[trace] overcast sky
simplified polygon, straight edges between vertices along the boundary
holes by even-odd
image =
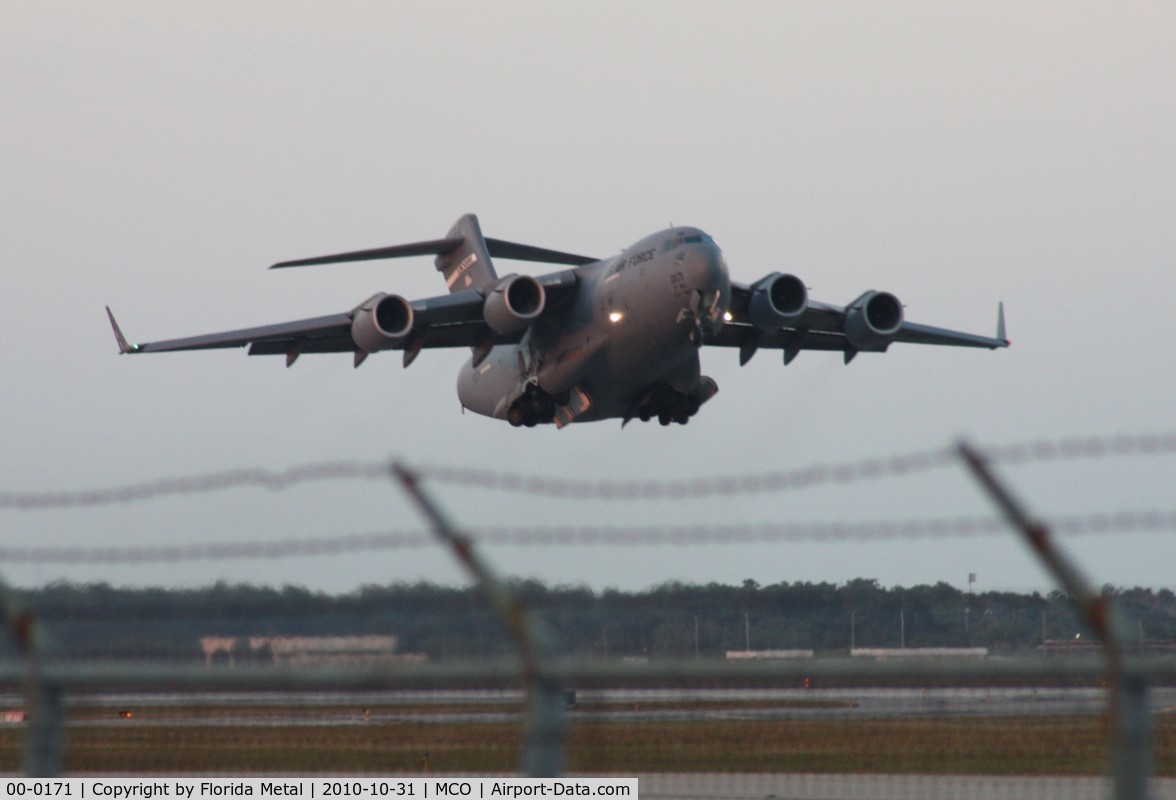
[[[345,3],[80,3],[6,0],[0,39],[0,492],[73,491],[251,466],[278,469],[320,460],[389,458],[573,478],[655,479],[757,473],[944,447],[963,435],[980,444],[1173,430],[1176,405],[1176,6],[1169,3]],[[377,290],[424,298],[446,290],[428,258],[267,273],[273,261],[438,237],[464,212],[478,213],[486,235],[604,257],[671,223],[702,226],[724,249],[734,279],[750,282],[777,269],[802,276],[815,299],[844,304],[868,288],[895,292],[913,321],[991,335],[1003,299],[1013,348],[997,352],[902,346],[843,365],[837,354],[805,353],[786,369],[773,351],[740,368],[736,351],[706,350],[702,365],[721,391],[686,428],[608,422],[522,430],[459,410],[454,381],[468,351],[427,351],[406,371],[398,354],[375,355],[356,371],[348,356],[306,356],[288,371],[281,358],[247,358],[241,350],[119,357],[102,306],[113,306],[129,338],[148,341],[345,311]],[[1013,535],[909,540],[704,545],[487,548],[501,572],[556,582],[639,589],[665,581],[837,581],[869,576],[889,585],[977,580],[976,589],[1050,590],[1053,586]],[[424,529],[395,487],[369,483],[303,485],[280,493],[250,488],[96,509],[0,512],[2,546],[113,547],[284,539]],[[990,509],[961,469],[784,494],[647,502],[557,502],[446,485],[433,490],[464,526],[661,525],[897,520],[982,515]],[[2,577],[23,586],[66,578],[179,587],[226,579],[340,590],[397,580],[464,581],[439,548],[420,547],[326,557],[117,565],[0,564]],[[1009,466],[1004,473],[1043,516],[1172,507],[1176,456]],[[1098,583],[1174,587],[1172,530],[1065,539]]]

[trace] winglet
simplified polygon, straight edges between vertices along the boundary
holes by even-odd
[[[119,347],[120,354],[132,353],[138,351],[138,345],[133,345],[129,343],[123,334],[109,306],[106,306],[106,311]]]
[[[998,321],[996,338],[1004,342],[1006,346],[1011,345],[1011,341],[1007,338],[1006,331],[1005,317],[1004,313],[1003,302],[998,303]]]

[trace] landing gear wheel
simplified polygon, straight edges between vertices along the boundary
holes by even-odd
[[[508,411],[507,419],[510,424],[515,427],[519,427],[523,425],[525,421],[525,415],[522,409],[517,405],[513,405]]]
[[[555,411],[555,403],[549,395],[543,394],[535,396],[532,402],[533,415],[537,420],[550,421],[553,419]]]

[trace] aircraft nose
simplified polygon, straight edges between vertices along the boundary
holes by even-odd
[[[694,243],[689,262],[690,281],[697,301],[697,308],[693,309],[699,319],[707,326],[722,326],[723,315],[729,307],[731,292],[730,282],[725,259],[721,250],[708,236],[702,236],[702,242]]]
[[[721,249],[708,237],[705,241],[695,246],[695,252],[692,259],[697,288],[705,290],[719,290],[724,296],[729,295],[730,288],[726,262]]]
[[[720,280],[724,281],[728,281],[727,269],[725,258],[720,248],[713,241],[705,245],[706,251],[705,261],[707,265],[708,273],[715,277],[716,281]]]

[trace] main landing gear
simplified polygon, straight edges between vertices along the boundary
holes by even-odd
[[[512,426],[517,427],[523,426],[532,427],[540,423],[550,423],[554,421],[556,406],[567,404],[567,397],[562,398],[562,402],[557,402],[558,398],[553,397],[535,385],[529,385],[523,395],[519,397],[509,409],[507,415],[507,419]]]
[[[698,410],[702,402],[696,395],[683,393],[666,386],[661,386],[654,390],[638,408],[635,416],[643,422],[647,422],[656,416],[661,426],[667,426],[672,422],[685,425]]]

